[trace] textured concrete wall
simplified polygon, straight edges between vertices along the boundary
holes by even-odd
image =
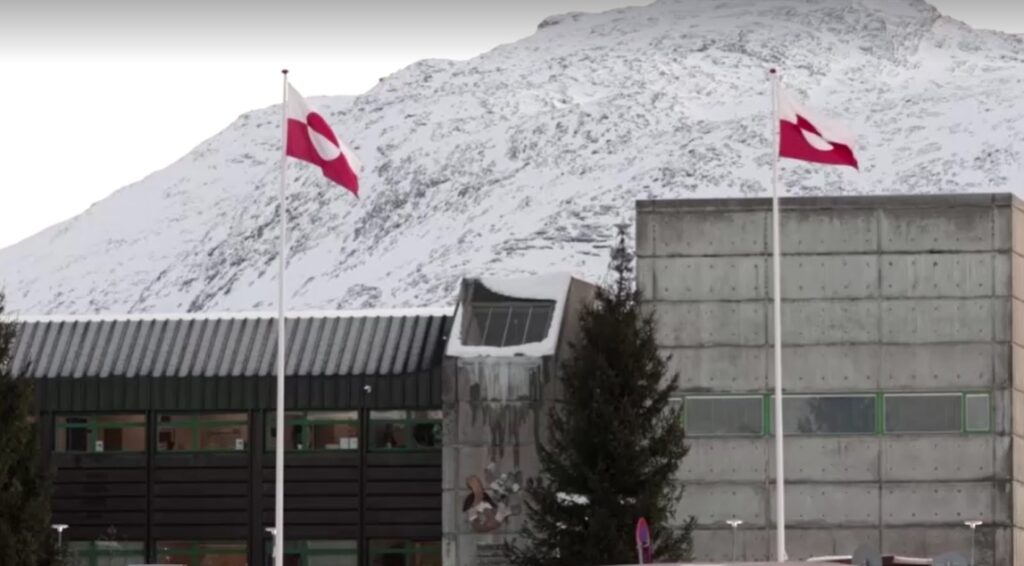
[[[1012,518],[1014,555],[1012,563],[1016,566],[1024,566],[1024,203],[1014,197],[1011,210],[1012,240],[1012,250],[1010,263],[1011,277],[1012,312],[1012,330],[1011,334],[1012,364],[1011,428],[1013,453],[1012,476],[1012,499],[1014,503]]]
[[[554,355],[537,358],[520,356],[500,357],[445,358],[443,383],[444,434],[443,449],[443,515],[442,519],[443,563],[447,566],[503,566],[507,564],[500,547],[516,535],[524,524],[523,489],[527,481],[540,473],[536,446],[548,435],[548,414],[552,405],[562,394],[557,372],[569,350],[568,344],[578,339],[579,331],[578,319],[581,309],[594,298],[595,286],[573,278],[568,289],[562,320],[553,321],[550,331],[559,333]],[[493,505],[483,513],[473,512],[474,493],[470,486],[476,479]]]
[[[536,475],[539,469],[536,453],[536,443],[546,429],[546,414],[553,396],[552,359],[518,358],[499,358],[450,359],[445,362],[443,476],[443,515],[442,520],[444,564],[458,566],[505,564],[499,553],[499,545],[521,528],[524,519],[521,492],[505,494],[490,487],[496,480],[512,490],[524,486],[525,479]],[[479,479],[496,506],[487,513],[500,512],[500,516],[474,515],[465,508],[473,496],[468,482],[474,477]]]
[[[786,436],[788,550],[792,557],[852,552],[858,544],[872,544],[884,552],[930,556],[942,551],[969,552],[971,535],[962,522],[973,518],[986,522],[977,533],[978,564],[1009,564],[1014,544],[1024,544],[1024,513],[1013,514],[1011,493],[1024,493],[1024,458],[1012,458],[1011,444],[1024,442],[1024,424],[1012,435],[1011,414],[1024,415],[1024,377],[1017,377],[1011,396],[1011,319],[1024,318],[1024,255],[1011,255],[1011,200],[1006,194],[951,197],[862,197],[839,199],[784,199],[782,215],[784,386],[789,393],[852,393],[943,391],[989,391],[993,394],[994,432],[987,434],[894,434],[859,436]],[[683,393],[766,393],[773,382],[770,200],[638,202],[637,208],[638,283],[659,321],[658,340]],[[735,517],[745,521],[737,541],[743,558],[764,559],[774,553],[774,458],[772,437],[753,438],[691,438],[691,451],[678,476],[688,487],[677,512],[697,517],[696,559],[729,559],[732,536],[724,520]],[[1024,325],[1012,325],[1021,336],[1013,356],[1024,356]],[[1014,246],[1024,251],[1024,236],[1013,230]],[[1011,285],[1021,291],[1011,310]],[[1015,209],[1012,217],[1024,219],[1024,209]]]

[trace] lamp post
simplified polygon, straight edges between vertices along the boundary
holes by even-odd
[[[62,535],[63,531],[69,528],[69,525],[65,524],[52,524],[51,528],[57,531],[58,535],[58,549],[62,551]]]
[[[978,526],[984,523],[981,521],[974,520],[970,521],[965,521],[965,525],[971,529],[971,542],[970,563],[969,561],[970,566],[974,566],[975,554],[975,531]]]
[[[732,561],[736,561],[737,541],[737,529],[744,521],[736,519],[732,519],[725,522],[731,527],[732,531]]]
[[[276,556],[277,549],[276,540],[276,528],[272,527],[265,527],[264,530],[271,536],[272,542],[272,558]]]

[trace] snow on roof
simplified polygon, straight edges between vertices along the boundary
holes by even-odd
[[[232,319],[207,315],[169,319],[135,316],[135,320],[87,318],[73,320],[59,317],[20,323],[9,366],[15,377],[55,378],[70,377],[267,377],[275,375],[277,352],[277,321],[267,312],[258,317],[244,317],[235,312]],[[429,371],[440,365],[450,317],[448,311],[427,317],[428,310],[402,311],[415,314],[384,316],[382,310],[352,311],[348,317],[333,313],[300,313],[288,323],[286,374],[309,376],[406,375]]]
[[[180,313],[120,313],[77,315],[11,315],[7,317],[11,322],[87,322],[98,321],[205,320],[266,319],[277,318],[277,310],[271,311]],[[313,310],[291,311],[285,313],[287,319],[330,318],[412,317],[417,316],[451,316],[454,309],[445,307],[418,307],[414,308],[335,310]]]
[[[572,274],[559,272],[518,278],[504,278],[484,277],[477,279],[478,283],[494,293],[517,299],[551,300],[555,302],[551,325],[543,341],[503,347],[489,346],[476,346],[463,344],[462,337],[464,308],[457,309],[447,349],[447,355],[453,357],[504,357],[519,356],[540,357],[554,354],[559,336],[560,327],[572,278]]]

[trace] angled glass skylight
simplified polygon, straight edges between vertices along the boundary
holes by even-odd
[[[554,301],[540,301],[508,297],[497,294],[480,285],[475,285],[468,306],[464,343],[468,345],[501,347],[514,346],[543,341],[548,333],[551,325],[555,305]]]

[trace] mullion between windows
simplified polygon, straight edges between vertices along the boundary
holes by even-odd
[[[960,433],[967,433],[966,413],[967,409],[966,404],[966,394],[960,394]]]

